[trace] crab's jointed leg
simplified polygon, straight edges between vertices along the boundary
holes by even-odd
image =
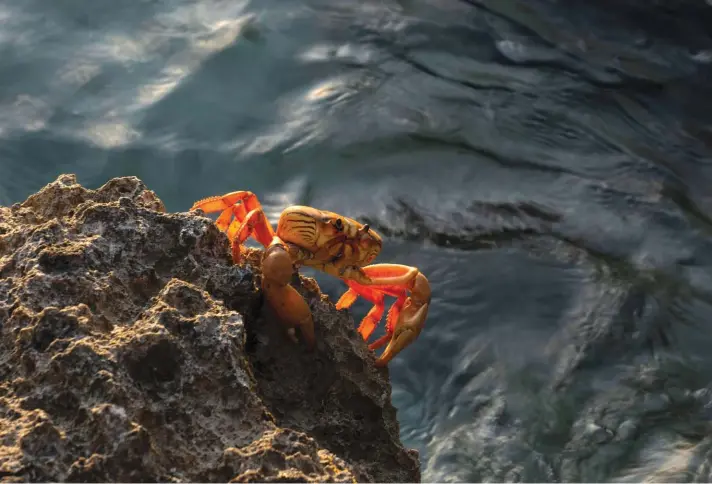
[[[382,318],[385,309],[384,293],[368,286],[353,285],[357,288],[349,288],[336,303],[336,309],[342,309],[349,308],[356,300],[360,296],[372,303],[374,305],[361,322],[357,330],[366,342],[368,340]]]
[[[380,320],[384,310],[384,295],[397,297],[396,302],[392,305],[387,316],[386,334],[368,347],[375,350],[388,343],[386,348],[376,362],[376,366],[385,366],[396,355],[415,340],[422,330],[428,311],[431,295],[430,285],[426,277],[415,268],[396,264],[375,264],[361,268],[362,276],[352,279],[343,279],[350,288],[337,303],[337,309],[348,308],[360,296],[375,304],[359,326],[359,331],[366,341]]]
[[[195,203],[191,210],[201,209],[206,213],[222,212],[215,222],[219,229],[226,232],[231,243],[233,260],[237,263],[240,259],[240,247],[252,234],[257,241],[266,247],[271,245],[275,236],[275,232],[266,217],[256,195],[248,191],[236,191],[225,195],[206,198]]]
[[[210,197],[195,203],[191,210],[200,209],[207,213],[222,212],[216,221],[218,228],[227,233],[232,249],[232,256],[235,263],[239,262],[241,245],[253,234],[257,241],[266,247],[262,262],[262,287],[267,303],[274,311],[278,319],[289,328],[299,327],[302,335],[309,348],[314,348],[315,340],[313,320],[309,306],[304,299],[290,284],[294,269],[293,261],[284,242],[275,233],[255,195],[248,191],[237,191],[222,196]]]

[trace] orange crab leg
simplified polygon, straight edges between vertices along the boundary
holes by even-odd
[[[351,307],[359,297],[359,293],[357,293],[355,289],[349,288],[340,298],[335,305],[337,310],[345,309]]]
[[[383,338],[389,339],[392,333],[399,316],[400,311],[407,299],[407,294],[404,288],[376,288],[368,286],[362,286],[352,283],[353,285],[341,298],[336,305],[336,309],[344,309],[351,306],[359,295],[375,305],[372,308],[363,319],[358,327],[358,331],[366,342],[368,340],[382,318],[385,308],[385,303],[384,296],[394,296],[398,298],[389,309],[386,320],[386,327],[387,335],[377,340],[368,347],[371,349],[377,349],[384,345]]]
[[[253,234],[257,241],[267,248],[271,244],[275,236],[275,232],[266,217],[256,195],[248,191],[237,191],[221,196],[210,197],[195,203],[191,210],[200,209],[207,213],[222,211],[215,223],[221,231],[226,232],[231,243],[233,260],[238,263],[240,256],[240,246]]]
[[[387,330],[389,334],[391,333],[399,312],[406,298],[406,293],[404,288],[392,288],[365,286],[359,284],[352,281],[348,281],[350,287],[341,297],[336,304],[336,310],[346,309],[352,306],[359,296],[374,304],[372,308],[362,320],[357,330],[366,342],[368,340],[382,318],[385,308],[385,304],[384,295],[394,296],[400,298],[390,307],[387,318]]]
[[[260,242],[263,246],[268,247],[272,242],[275,236],[274,232],[262,209],[258,208],[249,212],[237,231],[237,238],[242,244],[249,236],[254,235],[257,241]]]
[[[370,350],[377,349],[389,343],[383,353],[376,361],[376,366],[385,366],[392,358],[415,340],[422,329],[426,318],[430,301],[430,287],[427,279],[415,268],[393,264],[375,264],[362,269],[370,284],[365,285],[360,281],[344,280],[350,288],[337,303],[337,310],[351,306],[359,295],[375,305],[360,324],[359,331],[366,342],[380,320],[383,313],[383,299],[386,294],[398,298],[388,312],[385,335],[369,345]]]
[[[373,342],[368,346],[370,350],[376,350],[387,344],[392,338],[396,324],[397,324],[401,309],[406,301],[407,296],[404,290],[403,293],[390,308],[386,320],[386,334],[385,334]],[[369,338],[363,337],[365,341]]]
[[[210,197],[195,203],[191,210],[200,209],[207,213],[221,212],[216,221],[216,225],[227,234],[232,246],[233,261],[238,262],[240,258],[240,247],[251,235],[265,247],[262,263],[262,286],[267,304],[271,307],[280,322],[289,328],[298,327],[308,347],[313,349],[316,341],[313,320],[309,306],[296,289],[290,285],[294,269],[292,258],[286,245],[276,234],[266,217],[257,197],[250,191],[237,191],[221,196]]]
[[[259,201],[254,193],[247,191],[236,191],[224,195],[214,196],[205,198],[194,203],[190,210],[202,209],[205,213],[212,213],[229,209],[238,202],[242,202],[247,210],[247,212],[260,207]]]
[[[357,330],[365,341],[368,340],[382,318],[385,309],[384,304],[384,293],[366,286],[359,285],[346,291],[336,303],[336,310],[348,308],[354,303],[359,296],[363,297],[374,305],[361,322]]]
[[[231,241],[232,254],[234,263],[240,260],[241,245],[252,235],[263,245],[268,248],[274,238],[274,234],[270,225],[261,209],[255,209],[248,213],[244,220],[240,221],[237,219],[231,224],[228,230],[228,236]]]

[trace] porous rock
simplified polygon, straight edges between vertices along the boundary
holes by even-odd
[[[261,302],[259,251],[250,249],[239,266],[231,262],[227,238],[201,213],[166,214],[163,203],[135,177],[115,178],[95,191],[80,186],[73,175],[63,175],[22,203],[0,209],[0,478],[6,481],[235,482],[419,482],[418,454],[401,447],[387,370],[373,368],[374,358],[356,332],[352,318],[321,295],[315,282],[295,274],[294,284],[308,299],[314,314],[318,344],[313,352],[291,341]]]

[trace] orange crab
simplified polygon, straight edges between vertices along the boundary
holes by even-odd
[[[239,263],[242,245],[250,235],[265,247],[262,263],[262,287],[267,302],[282,322],[290,328],[299,327],[303,338],[311,349],[315,344],[314,325],[310,308],[302,296],[290,284],[293,271],[301,265],[317,269],[343,280],[349,287],[336,304],[337,309],[349,308],[360,296],[374,304],[357,329],[366,342],[382,318],[385,306],[384,296],[394,296],[396,300],[388,311],[385,335],[368,346],[372,351],[389,343],[376,362],[376,366],[385,366],[392,358],[415,340],[423,328],[431,298],[429,281],[417,268],[395,264],[371,264],[381,250],[382,238],[366,225],[335,213],[306,206],[290,206],[281,213],[276,232],[268,221],[256,196],[250,191],[237,191],[220,196],[206,198],[195,203],[191,210],[199,209],[206,213],[221,212],[216,221],[218,228],[227,233],[231,243],[233,260]]]

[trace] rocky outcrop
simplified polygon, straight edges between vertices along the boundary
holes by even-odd
[[[295,283],[306,296],[314,313],[318,342],[315,352],[292,342],[263,305],[259,285],[259,250],[250,251],[242,265],[231,264],[227,239],[207,217],[192,213],[167,214],[162,203],[138,178],[115,178],[95,191],[81,187],[73,176],[64,175],[22,203],[0,209],[0,477],[6,481],[128,481],[344,482],[348,481],[409,482],[420,481],[418,455],[401,447],[387,370],[373,367],[374,358],[354,329],[353,320],[321,295],[315,282],[295,275]]]

